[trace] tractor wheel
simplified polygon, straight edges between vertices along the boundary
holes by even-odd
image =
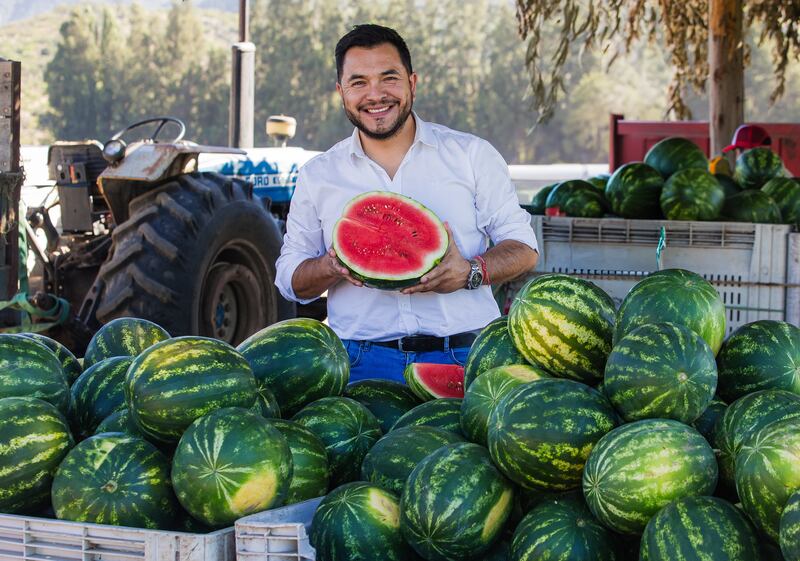
[[[254,197],[251,184],[214,173],[198,172],[177,177],[131,201],[129,219],[113,229],[111,254],[98,273],[96,319],[104,323],[118,317],[135,316],[156,322],[174,336],[193,334],[218,338],[235,345],[268,324],[293,316],[295,307],[280,296],[275,286],[275,263],[280,251],[281,237],[275,221],[258,198]]]

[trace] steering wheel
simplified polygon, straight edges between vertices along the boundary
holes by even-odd
[[[102,153],[105,160],[111,164],[115,164],[124,158],[126,151],[127,145],[121,137],[128,132],[136,128],[152,123],[159,123],[153,134],[145,139],[156,143],[158,135],[167,123],[174,123],[178,125],[179,129],[178,135],[168,142],[173,143],[180,141],[184,136],[186,129],[185,125],[181,120],[171,117],[154,117],[137,122],[130,125],[114,134],[104,145]]]

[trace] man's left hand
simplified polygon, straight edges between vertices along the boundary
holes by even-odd
[[[471,268],[469,261],[462,256],[454,242],[454,238],[449,225],[446,221],[444,225],[448,235],[448,247],[440,263],[422,277],[419,284],[401,290],[402,294],[409,294],[425,292],[448,293],[464,288]]]

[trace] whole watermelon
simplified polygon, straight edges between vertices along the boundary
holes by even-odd
[[[120,433],[106,433],[90,437],[71,450],[59,467],[53,481],[52,492],[53,509],[59,519],[110,525],[160,529],[170,529],[174,525],[179,511],[170,480],[170,467],[167,458],[154,446],[143,439]]]
[[[267,387],[262,385],[257,388],[257,399],[252,408],[253,411],[260,414],[264,417],[277,419],[281,418],[281,414],[280,407],[274,395]]]
[[[55,340],[39,333],[20,333],[20,335],[30,338],[46,346],[54,353],[61,363],[63,371],[67,379],[68,384],[71,385],[83,371],[81,364],[72,352],[66,346]]]
[[[725,192],[713,175],[706,170],[700,169],[685,169],[675,173],[666,180],[660,195],[660,205],[664,216],[669,220],[707,221],[716,219],[722,210],[725,200]]]
[[[172,461],[172,481],[177,497],[184,509],[195,518],[212,527],[230,526],[240,517],[284,504],[290,487],[293,468],[291,451],[285,437],[268,420],[256,413],[240,408],[232,407],[215,410],[193,422],[180,439]]]
[[[440,448],[426,457],[416,466],[407,479],[401,500],[401,530],[407,542],[427,561],[446,561],[475,557],[488,550],[500,535],[512,508],[514,494],[512,485],[494,466],[486,449],[473,443],[455,443]]]
[[[800,559],[800,491],[795,491],[791,496],[785,507],[781,516],[780,522],[779,541],[782,553],[786,561],[795,561]]]
[[[690,496],[681,498],[669,504],[656,513],[647,524],[641,540],[640,561],[673,561],[677,559],[706,559],[710,561],[763,561],[759,552],[759,540],[753,527],[744,515],[730,503],[715,497]]]
[[[718,356],[719,378],[719,393],[722,398],[731,401],[749,393],[763,389],[783,389],[800,394],[800,374],[797,370],[797,366],[800,362],[800,328],[785,322],[773,320],[760,320],[742,326],[735,331],[722,346]]]
[[[51,483],[57,468],[74,444],[66,419],[52,404],[33,397],[8,397],[0,399],[0,513],[27,513],[49,503]]]
[[[605,526],[619,533],[634,534],[642,532],[651,517],[670,502],[685,496],[710,495],[716,487],[718,471],[714,450],[696,430],[680,422],[666,419],[647,419],[623,425],[611,431],[596,444],[589,455],[583,475],[583,492],[590,510]]]
[[[725,307],[719,294],[711,284],[696,273],[680,269],[666,269],[651,274],[636,284],[624,299],[617,314],[614,336],[615,343],[635,328],[648,323],[666,322],[684,325],[702,337],[716,356],[722,344],[725,334]]]
[[[694,422],[704,411],[713,397],[717,384],[717,368],[714,355],[706,342],[698,335],[685,326],[669,323],[654,323],[640,326],[627,334],[618,341],[610,354],[605,368],[604,393],[626,422],[649,418],[665,418],[674,419],[688,424]]]
[[[119,356],[128,356],[135,357],[155,343],[171,338],[168,332],[153,322],[139,318],[123,317],[111,321],[100,328],[90,340],[85,353],[83,366],[86,368],[104,359]]]
[[[525,364],[526,360],[515,346],[508,328],[508,316],[503,316],[494,320],[481,330],[471,347],[464,366],[465,370],[464,386],[467,390],[474,380],[484,372],[496,367],[514,364]]]
[[[602,193],[591,184],[583,180],[569,180],[558,184],[549,194],[546,200],[546,213],[558,216],[566,216],[594,218],[602,217],[606,211],[606,203]]]
[[[293,469],[285,504],[288,505],[325,495],[329,489],[330,468],[324,443],[311,431],[297,423],[290,421],[278,419],[268,419],[271,425],[283,435],[287,442],[291,453]]]
[[[460,420],[460,412],[463,400],[460,398],[442,398],[423,403],[415,407],[400,417],[391,429],[392,431],[401,428],[409,426],[432,426],[444,429],[462,435]]]
[[[680,137],[668,137],[658,142],[649,149],[644,158],[644,163],[654,168],[662,175],[665,180],[680,170],[691,169],[708,170],[708,161],[702,150],[693,141]]]
[[[782,222],[781,211],[778,205],[765,191],[748,189],[727,197],[721,213],[720,220],[754,223],[767,223],[778,224]]]
[[[554,375],[594,384],[602,379],[604,366],[611,348],[615,311],[614,303],[608,295],[591,282],[562,274],[549,274],[532,279],[517,293],[509,312],[509,330],[514,344],[527,361],[548,371]]]
[[[593,176],[586,179],[586,181],[594,186],[601,192],[605,192],[606,186],[609,180],[610,176],[609,174],[598,174],[600,175]]]
[[[709,443],[713,445],[714,439],[714,430],[717,423],[724,415],[729,406],[723,401],[715,396],[709,403],[705,411],[691,424]],[[722,469],[720,466],[720,479],[722,479]]]
[[[276,397],[283,415],[289,417],[298,411],[305,405],[320,398],[341,395],[349,379],[349,359],[345,347],[333,330],[319,321],[307,318],[295,318],[273,324],[254,334],[236,348],[250,364],[259,386],[266,386]]]
[[[760,190],[772,198],[780,210],[782,222],[788,224],[796,224],[800,223],[800,183],[794,178],[776,177],[766,182]]]
[[[368,451],[382,435],[379,422],[371,412],[362,404],[352,399],[343,397],[326,397],[313,402],[294,415],[292,420],[307,428],[317,436],[325,445],[331,469],[330,485],[334,487],[357,479],[362,461]]]
[[[125,407],[124,385],[128,368],[133,361],[132,357],[112,357],[100,361],[87,368],[78,378],[70,389],[73,402],[73,415],[76,427],[76,434],[85,437],[94,433],[98,425],[111,414]]]
[[[319,505],[312,520],[310,540],[316,551],[316,558],[322,561],[371,561],[378,559],[389,561],[413,561],[417,557],[400,534],[400,504],[396,495],[378,486],[363,482],[353,482],[338,487],[325,497]]]
[[[123,408],[113,413],[100,422],[95,431],[95,435],[107,432],[120,432],[134,436],[146,438],[138,426],[127,408]]]
[[[64,415],[68,415],[70,404],[69,387],[60,362],[53,352],[45,346],[30,338],[18,335],[0,334],[0,398],[9,397],[35,397],[51,403]]]
[[[513,388],[496,406],[489,416],[488,447],[495,464],[511,480],[524,488],[554,491],[568,490],[579,487],[585,462],[593,446],[607,433],[617,425],[616,414],[607,399],[593,388],[571,380],[545,378]]]
[[[645,163],[633,162],[624,165],[617,169],[611,176],[605,188],[605,195],[614,213],[625,218],[640,219],[657,218],[661,216],[661,212],[659,200],[664,183],[664,179],[658,171]]]
[[[228,407],[250,408],[256,403],[257,385],[251,369],[246,360],[232,347],[223,341],[197,336],[183,336],[163,341],[148,348],[135,359],[127,371],[125,385],[126,404],[138,426],[147,437],[161,443],[173,443],[178,441],[183,433],[194,420],[217,409]]]
[[[734,178],[744,189],[759,189],[772,178],[784,176],[786,172],[783,162],[778,154],[766,147],[757,147],[742,152],[737,158],[735,167]]]
[[[534,215],[545,215],[547,198],[552,190],[559,184],[554,182],[553,184],[547,185],[543,187],[532,197],[530,213]]]
[[[421,403],[419,399],[407,385],[390,380],[378,379],[364,379],[350,384],[345,388],[344,395],[359,402],[369,409],[380,422],[382,432],[387,433],[401,416]]]

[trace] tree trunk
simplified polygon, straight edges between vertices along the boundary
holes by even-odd
[[[742,0],[709,0],[709,80],[708,84],[709,96],[709,117],[710,151],[712,157],[721,153],[722,148],[729,144],[735,130],[744,120],[744,77],[743,46],[744,38],[742,28],[743,13]]]

